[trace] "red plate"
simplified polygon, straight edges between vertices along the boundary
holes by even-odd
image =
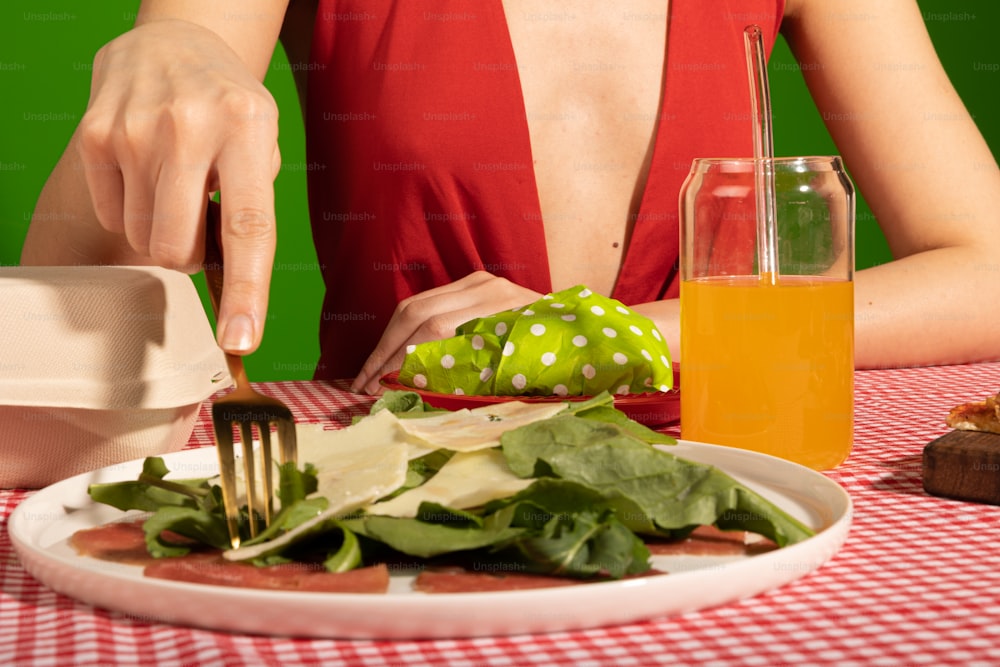
[[[651,427],[664,426],[679,421],[680,415],[679,368],[675,365],[673,369],[674,374],[673,389],[668,392],[654,392],[639,394],[615,395],[614,400],[615,407],[635,421]],[[432,392],[404,385],[398,381],[399,372],[395,371],[381,378],[380,383],[388,389],[416,392],[426,403],[438,408],[450,410],[469,409],[482,406],[517,400],[527,402],[579,401],[591,398],[586,396],[506,396],[460,395]]]

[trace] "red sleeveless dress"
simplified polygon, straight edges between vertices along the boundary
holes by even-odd
[[[521,89],[501,0],[320,0],[310,62],[306,117],[309,200],[314,239],[326,289],[320,328],[321,353],[316,379],[353,378],[375,345],[399,300],[482,269],[542,293],[551,291],[548,262]],[[694,157],[752,156],[750,105],[742,34],[746,24],[760,24],[769,50],[773,44],[783,12],[784,0],[670,0],[663,100],[650,172],[613,297],[629,305],[678,295],[678,192]]]

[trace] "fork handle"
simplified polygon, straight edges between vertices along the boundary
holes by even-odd
[[[211,306],[217,322],[222,298],[224,272],[223,258],[218,236],[221,222],[221,215],[220,206],[217,202],[209,200],[206,212],[206,223],[204,269]],[[241,356],[225,352],[226,361],[232,379],[237,389],[249,386],[244,364]]]

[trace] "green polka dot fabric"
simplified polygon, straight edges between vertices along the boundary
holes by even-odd
[[[617,301],[595,293],[581,285],[563,291],[550,294],[531,304],[467,322],[458,328],[455,337],[409,347],[399,375],[400,384],[440,393],[472,395],[594,395],[603,391],[619,394],[669,391],[673,381],[669,349],[652,321]]]

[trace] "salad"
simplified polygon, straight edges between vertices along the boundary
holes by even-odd
[[[629,420],[606,393],[584,402],[532,404],[515,402],[456,412],[433,410],[413,392],[389,391],[372,406],[370,414],[346,428],[329,431],[300,424],[299,466],[280,466],[277,496],[281,508],[266,530],[232,550],[216,478],[171,479],[161,458],[147,458],[138,480],[90,485],[91,498],[123,510],[142,510],[150,514],[141,524],[147,550],[155,558],[179,557],[201,547],[221,550],[226,560],[264,566],[301,562],[318,563],[328,572],[345,572],[381,563],[455,563],[487,572],[518,572],[590,581],[626,578],[651,571],[649,542],[684,539],[701,525],[755,533],[782,547],[809,538],[814,532],[780,508],[716,468],[678,458],[668,451],[674,439]]]

